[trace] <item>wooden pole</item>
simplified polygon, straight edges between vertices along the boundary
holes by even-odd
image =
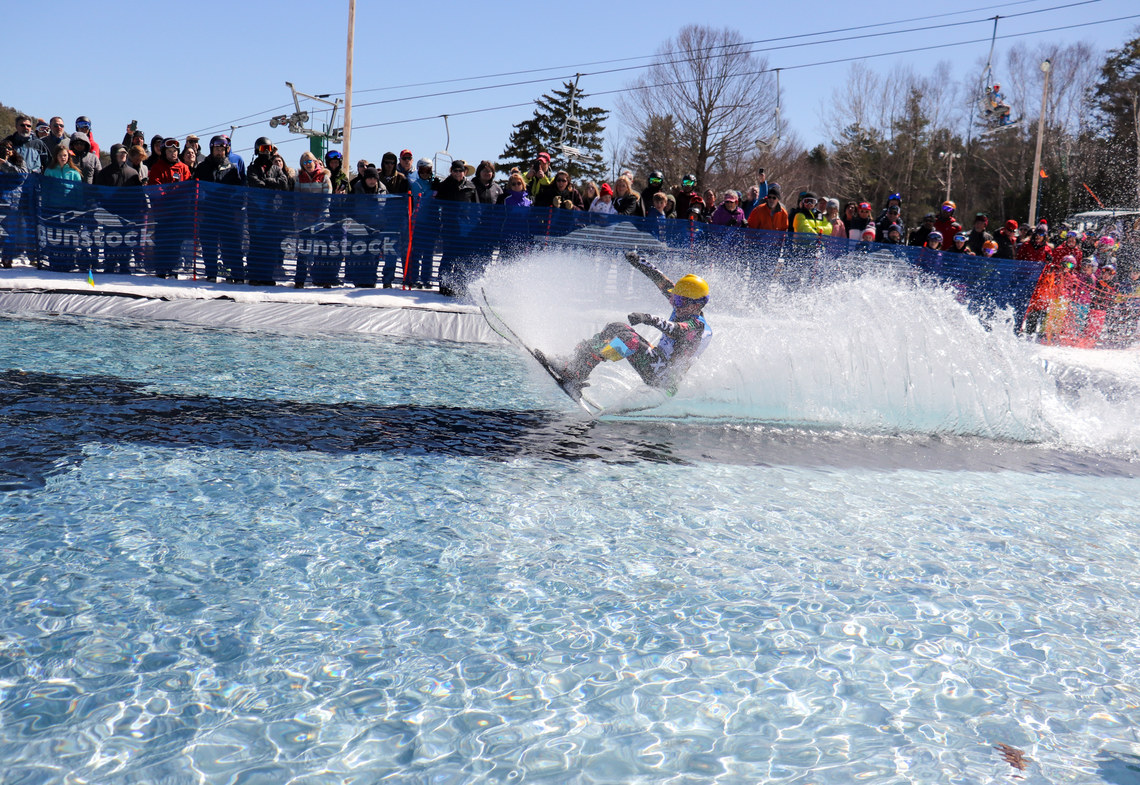
[[[343,146],[342,154],[343,170],[347,172],[354,171],[350,156],[351,123],[352,115],[352,91],[354,40],[355,0],[349,0],[348,27],[346,55],[346,71],[344,121]]]
[[[1048,95],[1048,89],[1051,70],[1051,61],[1047,59],[1041,64],[1041,70],[1045,73],[1041,110],[1036,145],[1029,210],[1029,224],[1031,228],[1035,226],[1042,150],[1043,136]]]

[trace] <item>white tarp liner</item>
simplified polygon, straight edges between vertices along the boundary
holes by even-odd
[[[192,325],[240,329],[367,333],[435,340],[500,344],[505,342],[487,326],[477,307],[429,292],[373,289],[297,289],[149,279],[135,276],[97,275],[94,288],[87,283],[85,274],[65,274],[15,268],[0,271],[0,313],[34,312],[116,317],[134,321],[169,320]]]

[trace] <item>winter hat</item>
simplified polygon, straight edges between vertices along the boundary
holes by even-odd
[[[613,191],[612,187],[607,183],[602,183],[599,189],[601,195],[612,195]]]
[[[1009,231],[1016,231],[1019,225],[1017,221],[1012,219],[1008,219],[1005,224],[1005,228]]]
[[[863,231],[862,236],[862,240],[874,240],[876,233],[875,228],[869,224]]]

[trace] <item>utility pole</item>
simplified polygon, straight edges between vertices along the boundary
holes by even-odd
[[[952,180],[953,159],[962,158],[962,153],[939,152],[939,158],[947,159],[947,175],[945,183],[946,187],[946,201],[950,200]]]
[[[352,172],[353,168],[350,157],[350,145],[351,129],[353,62],[354,44],[355,0],[349,0],[348,27],[346,54],[345,106],[344,115],[344,126],[342,158],[344,171]]]
[[[1051,61],[1046,58],[1039,68],[1045,73],[1041,110],[1039,121],[1033,172],[1029,210],[1029,226],[1034,226],[1036,222],[1036,217],[1043,138],[1047,104],[1049,83],[1051,70]]]

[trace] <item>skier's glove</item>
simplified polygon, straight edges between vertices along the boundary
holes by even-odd
[[[636,264],[642,261],[642,260],[637,252],[631,250],[626,253],[625,257],[630,264]]]
[[[651,314],[643,313],[630,313],[627,318],[629,324],[631,325],[646,324],[650,322],[652,318]]]

